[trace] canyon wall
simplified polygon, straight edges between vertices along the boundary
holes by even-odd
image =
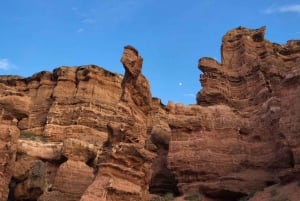
[[[213,197],[220,197],[224,199],[233,200],[261,189],[267,186],[291,179],[299,179],[299,136],[300,108],[299,104],[300,58],[300,41],[289,41],[284,46],[272,43],[264,39],[265,27],[255,30],[240,27],[230,31],[223,37],[221,50],[222,56],[221,64],[210,58],[203,58],[199,60],[199,69],[204,73],[199,77],[203,87],[197,96],[197,106],[185,106],[177,105],[173,106],[169,115],[169,124],[172,129],[172,136],[168,158],[169,166],[178,180],[178,186],[181,192],[194,191],[200,191]]]
[[[171,102],[164,106],[158,98],[152,98],[149,83],[142,73],[142,58],[133,46],[125,46],[121,61],[125,70],[125,75],[115,74],[94,65],[75,67],[61,67],[49,72],[44,71],[27,78],[16,76],[0,76],[0,105],[1,109],[0,126],[1,133],[0,142],[2,156],[0,166],[0,200],[37,200],[41,201],[74,200],[87,201],[91,200],[108,201],[126,200],[130,201],[149,200],[155,195],[172,193],[176,196],[198,193],[211,200],[236,200],[273,185],[284,185],[300,180],[300,41],[293,40],[284,45],[272,43],[265,39],[265,27],[255,30],[239,27],[230,31],[223,37],[221,50],[222,58],[221,64],[210,58],[199,59],[200,79],[203,88],[197,95],[197,104],[191,105],[175,104]],[[300,192],[299,187],[295,192]]]

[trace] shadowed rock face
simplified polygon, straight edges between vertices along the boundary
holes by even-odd
[[[201,193],[213,200],[236,200],[243,196],[274,184],[287,184],[299,179],[300,171],[300,42],[295,40],[281,46],[264,39],[265,27],[253,30],[240,27],[230,31],[223,37],[221,50],[222,56],[221,64],[210,58],[199,59],[199,68],[202,72],[200,79],[203,87],[197,96],[197,104],[187,106],[170,102],[164,107],[157,98],[152,98],[148,81],[142,74],[142,58],[133,46],[125,46],[121,61],[125,71],[125,76],[112,73],[94,65],[75,67],[60,67],[51,72],[40,72],[28,78],[13,76],[0,76],[0,83],[0,150],[3,155],[0,161],[0,201],[30,199],[54,201],[61,200],[107,200],[111,201],[128,200],[133,201],[148,200],[149,192],[160,195],[170,192],[180,194]],[[264,193],[253,200],[264,200]],[[294,184],[286,187],[300,188]],[[280,193],[285,188],[278,187]]]

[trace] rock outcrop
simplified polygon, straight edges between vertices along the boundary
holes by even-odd
[[[92,182],[95,176],[93,167],[89,167],[88,163],[94,160],[97,154],[97,148],[92,144],[80,140],[69,138],[64,140],[61,153],[67,160],[61,164],[60,164],[55,173],[55,178],[51,185],[50,189],[48,188],[43,195],[38,199],[42,201],[45,200],[55,200],[64,198],[64,200],[69,201],[76,200],[80,200],[81,196]]]
[[[145,145],[147,137],[147,115],[151,107],[151,97],[150,88],[148,82],[141,73],[142,65],[142,59],[135,48],[131,46],[125,46],[121,61],[125,69],[125,75],[122,82],[122,93],[119,101],[115,106],[114,117],[120,120],[117,122],[108,122],[108,139],[105,144],[104,151],[99,160],[99,171],[95,180],[82,197],[80,201],[104,200],[125,200],[132,201],[147,200],[149,186],[151,178],[151,165],[155,154],[146,149]]]
[[[19,157],[15,165],[16,168],[14,170],[13,179],[11,182],[11,191],[13,194],[10,200],[37,200],[44,192],[47,187],[46,169],[46,165],[43,161],[34,159],[30,157],[24,156]]]
[[[1,155],[0,160],[0,201],[7,201],[9,194],[9,187],[11,183],[11,179],[13,174],[14,164],[16,159],[18,139],[20,134],[20,131],[17,126],[17,122],[22,118],[28,116],[29,112],[28,110],[29,104],[28,98],[22,93],[17,92],[15,89],[4,84],[0,83],[0,107],[1,111],[0,120],[0,151]],[[4,76],[4,81],[6,78]]]
[[[203,88],[197,95],[197,104],[187,106],[170,102],[165,107],[158,98],[152,98],[149,83],[142,73],[142,58],[133,46],[125,46],[121,61],[125,70],[124,76],[110,72],[94,65],[75,67],[60,67],[51,72],[44,71],[27,78],[16,76],[0,76],[0,153],[0,201],[26,200],[51,201],[67,200],[98,201],[148,201],[152,194],[161,195],[172,193],[182,200],[185,195],[200,195],[211,201],[233,201],[252,196],[255,192],[266,189],[260,193],[255,194],[252,200],[266,200],[286,195],[287,199],[295,201],[300,191],[298,183],[300,172],[300,41],[289,41],[284,45],[272,43],[264,39],[265,27],[253,30],[240,27],[230,31],[223,37],[221,50],[222,56],[221,63],[209,58],[199,59],[199,68],[202,72],[200,79]],[[278,196],[269,193],[274,189],[278,192]],[[296,193],[287,195],[291,191]]]
[[[29,78],[17,78],[19,79],[9,78],[1,81],[24,93],[31,103],[27,111],[31,111],[28,117],[22,118],[18,123],[18,127],[25,132],[31,132],[32,134],[46,137],[48,141],[62,141],[66,138],[75,138],[84,140],[90,142],[99,142],[99,146],[107,139],[106,128],[106,123],[115,117],[109,114],[113,111],[113,106],[119,99],[121,92],[121,88],[120,84],[122,79],[121,75],[115,74],[107,71],[96,66],[90,65],[91,66],[73,67],[61,67],[53,71],[53,73],[47,72],[41,72],[36,74]]]
[[[12,144],[4,155],[8,155],[3,162],[7,168],[16,167],[20,164],[25,164],[22,171],[28,172],[21,177],[13,174],[13,170],[5,170],[1,171],[6,179],[3,186],[3,199],[7,201],[4,195],[8,196],[8,188],[11,180],[10,200],[31,199],[35,199],[42,194],[38,200],[58,200],[79,199],[83,193],[95,177],[94,173],[97,168],[93,162],[107,138],[107,122],[119,120],[114,117],[114,104],[120,100],[122,75],[115,74],[93,65],[79,67],[63,67],[56,69],[52,72],[40,72],[28,78],[24,78],[16,76],[2,76],[0,81],[1,85],[1,124],[3,140],[7,140],[4,144]],[[34,183],[31,176],[36,160],[43,162],[42,166],[46,172],[45,178],[46,186],[29,186]],[[67,186],[75,185],[78,181],[78,188],[67,188]],[[16,159],[17,148],[18,144],[18,156]],[[17,142],[19,134],[21,139]],[[5,138],[6,134],[11,138]],[[9,164],[14,162],[17,158],[15,164]],[[29,159],[24,161],[24,157]],[[34,189],[36,193],[31,193]]]
[[[1,154],[0,167],[0,200],[2,201],[6,201],[8,197],[9,193],[9,185],[11,180],[14,162],[16,158],[17,147],[17,143],[19,132],[18,128],[15,126],[7,124],[3,124],[1,120],[0,133],[1,133],[0,138],[0,150]]]
[[[230,31],[224,36],[221,50],[222,54],[222,64],[210,58],[203,58],[199,60],[199,68],[203,73],[200,78],[203,88],[198,94],[197,99],[198,106],[180,106],[170,107],[169,122],[172,129],[172,138],[170,142],[169,161],[169,166],[178,180],[178,186],[181,192],[199,191],[210,196],[225,199],[234,200],[273,184],[278,183],[284,178],[296,179],[299,174],[299,148],[300,118],[299,114],[300,110],[299,103],[300,41],[290,41],[285,45],[274,44],[264,39],[265,27],[253,30],[240,27]]]

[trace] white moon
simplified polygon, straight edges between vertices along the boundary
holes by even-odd
[[[184,84],[181,82],[179,82],[179,86],[182,86]]]

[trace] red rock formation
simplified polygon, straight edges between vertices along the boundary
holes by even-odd
[[[152,98],[149,84],[146,78],[141,74],[143,59],[138,53],[138,52],[134,47],[130,46],[125,46],[123,55],[121,61],[125,69],[125,75],[122,81],[122,93],[121,100],[125,102],[132,102],[141,109],[145,112],[145,110],[149,110]]]
[[[0,200],[2,201],[6,201],[8,197],[9,187],[10,182],[12,175],[12,171],[14,164],[15,159],[17,150],[17,141],[19,133],[19,131],[17,127],[13,125],[5,124],[1,120],[0,131],[1,135],[0,136],[0,151],[1,155],[0,164]]]
[[[86,164],[92,160],[96,157],[97,151],[93,144],[90,144],[80,140],[69,138],[63,142],[62,153],[67,159],[67,161],[61,164],[56,171],[55,176],[53,183],[47,182],[51,185],[51,189],[44,193],[39,199],[41,201],[45,200],[50,201],[56,201],[58,196],[66,201],[79,200],[84,192],[92,182],[94,178],[94,169]]]
[[[15,186],[15,189],[11,189],[14,195],[11,199],[16,200],[37,200],[44,192],[47,187],[46,174],[46,166],[44,162],[40,160],[36,160],[33,158],[29,157],[25,155],[26,156],[19,156],[19,158],[17,162],[15,162],[15,165],[13,178],[15,178],[11,181],[11,185]]]
[[[274,44],[264,39],[265,27],[255,30],[240,27],[230,31],[223,37],[222,49],[222,64],[210,58],[199,59],[199,68],[203,73],[200,78],[203,88],[198,94],[197,98],[198,106],[190,106],[186,107],[179,105],[170,108],[169,121],[172,132],[169,155],[169,166],[178,180],[178,185],[181,192],[198,191],[217,198],[232,200],[261,189],[269,185],[279,182],[281,178],[289,177],[295,179],[299,170],[299,141],[297,135],[300,131],[299,102],[299,75],[300,41],[290,41],[285,45]]]
[[[29,104],[28,100],[23,93],[18,93],[12,88],[0,83],[0,107],[1,111],[0,120],[0,173],[0,201],[7,201],[9,194],[9,185],[13,174],[14,162],[16,158],[17,149],[17,145],[20,132],[16,125],[19,120],[24,117],[28,116],[28,110]],[[6,78],[4,76],[4,81]]]
[[[152,98],[148,81],[141,73],[143,59],[134,47],[126,45],[121,61],[125,69],[124,77],[93,65],[77,67],[60,67],[51,72],[40,72],[28,78],[13,76],[0,76],[0,149],[2,156],[0,162],[0,200],[6,201],[9,195],[11,200],[34,199],[41,201],[73,200],[146,201],[149,193],[162,195],[166,193],[183,194],[179,200],[186,195],[196,193],[204,194],[207,200],[216,201],[235,200],[274,184],[280,195],[287,189],[297,189],[295,194],[287,197],[293,201],[300,187],[293,182],[299,178],[300,172],[300,103],[300,41],[289,41],[285,46],[269,42],[264,38],[265,28],[253,30],[240,27],[229,32],[222,38],[222,63],[209,58],[199,59],[199,68],[203,73],[200,78],[203,87],[197,96],[197,105],[186,105],[170,103],[166,106],[162,105],[159,99]],[[270,199],[264,194],[256,194],[252,200]]]
[[[138,51],[131,46],[125,46],[121,61],[125,69],[125,75],[122,82],[122,94],[119,102],[115,106],[115,118],[119,119],[119,122],[108,122],[108,140],[105,146],[104,152],[100,158],[99,163],[99,171],[95,180],[82,197],[81,201],[102,200],[104,201],[109,200],[125,200],[136,201],[145,200],[147,196],[151,177],[151,165],[155,154],[145,149],[147,134],[147,120],[146,116],[151,107],[151,95],[148,82],[141,73],[142,63],[142,58],[138,55]]]
[[[74,137],[79,140],[81,144],[92,143],[97,149],[101,149],[102,145],[107,139],[107,125],[108,121],[118,121],[113,114],[114,108],[113,104],[117,102],[121,95],[121,82],[122,76],[107,71],[95,66],[83,66],[85,67],[74,68],[62,67],[53,71],[53,73],[47,72],[38,73],[29,78],[25,78],[10,76],[5,76],[1,77],[1,98],[0,103],[2,111],[1,127],[4,124],[10,124],[17,125],[16,130],[15,139],[19,132],[17,126],[21,131],[21,137],[26,139],[19,142],[19,155],[25,154],[34,158],[33,160],[41,159],[46,161],[47,181],[50,186],[54,186],[55,191],[50,187],[51,193],[45,191],[41,199],[44,199],[56,201],[58,195],[60,199],[67,199],[68,193],[59,191],[64,188],[64,185],[59,187],[57,179],[63,181],[65,185],[73,185],[75,180],[82,177],[80,170],[87,170],[85,175],[89,176],[91,181],[94,177],[93,173],[94,169],[78,159],[75,160],[71,159],[61,165],[65,160],[65,154],[62,150],[60,143],[66,139]],[[12,173],[5,171],[6,182],[3,186],[6,190],[2,193],[8,196],[8,185],[10,181]],[[27,185],[23,185],[22,191],[18,190],[18,195],[25,197],[26,192],[32,188]],[[63,179],[59,176],[66,170],[75,177]],[[74,189],[78,200],[87,186],[80,188],[83,190]],[[30,172],[32,168],[28,160],[28,167],[23,169]],[[78,158],[83,153],[78,153],[77,149],[73,149]],[[93,166],[93,159],[88,158],[89,165]],[[13,177],[13,182],[20,182],[17,177]],[[54,141],[54,143],[37,142],[41,140],[44,141]],[[30,176],[26,176],[26,182],[31,181]],[[14,161],[13,156],[10,160]],[[15,147],[12,142],[7,142],[10,143]],[[14,195],[15,199],[19,199]],[[69,189],[72,194],[72,189]]]
[[[258,192],[253,195],[249,196],[249,201],[261,201],[275,200],[282,201],[286,200],[286,201],[290,200],[291,201],[295,201],[299,200],[300,196],[300,192],[299,183],[297,182],[293,182],[285,185],[274,185],[265,189],[262,191]]]
[[[150,137],[146,145],[148,149],[153,151],[157,153],[157,157],[153,160],[152,169],[153,173],[149,189],[150,193],[154,194],[163,195],[171,192],[176,195],[179,194],[176,180],[174,176],[171,172],[168,167],[168,159],[169,145],[171,138],[171,129],[168,122],[168,116],[167,112],[162,105],[159,99],[153,99],[152,104],[152,109],[148,116],[148,120],[147,124]]]
[[[47,72],[40,72],[27,79],[20,79],[16,80],[11,77],[12,81],[5,82],[28,96],[32,103],[29,109],[31,111],[28,118],[24,118],[18,123],[18,127],[22,130],[27,130],[38,135],[46,136],[48,140],[55,141],[62,141],[67,137],[73,137],[90,142],[98,142],[100,144],[107,139],[106,128],[107,122],[114,118],[111,114],[113,110],[113,105],[119,100],[121,93],[121,89],[120,85],[122,76],[107,71],[95,66],[91,65],[77,68],[73,68],[63,67],[55,69],[53,73]]]

